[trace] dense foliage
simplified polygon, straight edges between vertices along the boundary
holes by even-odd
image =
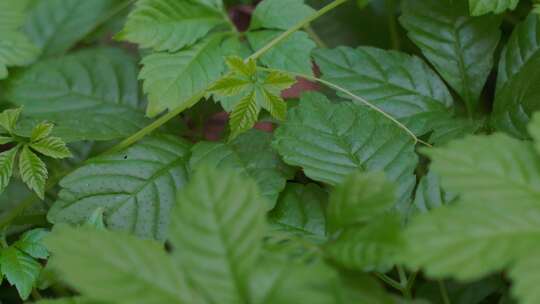
[[[532,0],[261,0],[0,0],[0,277],[1,303],[78,304],[288,304],[389,303],[540,304],[540,126],[540,68],[540,2]]]

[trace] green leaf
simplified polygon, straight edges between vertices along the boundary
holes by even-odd
[[[231,132],[230,139],[232,140],[240,134],[253,128],[258,119],[259,114],[261,109],[256,99],[257,98],[257,94],[255,90],[253,90],[247,94],[237,103],[232,112],[230,116],[230,124]]]
[[[7,86],[6,98],[13,103],[24,106],[24,114],[28,119],[27,124],[33,127],[36,123],[45,120],[55,124],[53,134],[60,137],[66,141],[93,140],[108,140],[126,137],[148,124],[149,120],[144,118],[144,114],[140,106],[143,99],[139,92],[139,87],[136,75],[137,67],[134,59],[119,49],[107,48],[99,48],[80,51],[64,57],[43,61],[20,73],[11,78]]]
[[[8,185],[12,176],[13,172],[13,167],[15,163],[16,156],[19,149],[17,146],[7,151],[0,153],[0,195]]]
[[[515,202],[535,204],[540,200],[540,160],[532,144],[514,139],[502,134],[496,134],[489,136],[469,136],[464,139],[453,141],[443,148],[423,150],[432,160],[431,168],[440,176],[443,186],[448,190],[460,194],[465,201],[473,201],[491,204],[496,201],[505,202]]]
[[[466,135],[473,134],[481,128],[484,123],[484,120],[474,120],[466,118],[454,117],[439,117],[431,122],[431,128],[434,130],[431,134],[428,141],[434,145],[439,146],[444,144],[452,140],[465,137]]]
[[[540,73],[538,73],[540,66],[540,21],[537,15],[531,14],[526,20],[516,26],[505,48],[502,52],[499,66],[497,84],[497,91],[495,99],[491,123],[494,128],[504,131],[516,137],[523,138],[528,138],[527,127],[531,114],[540,109],[536,101],[540,95],[540,89],[536,86],[530,84],[537,83],[540,79]]]
[[[37,228],[25,232],[13,246],[29,255],[34,258],[39,259],[45,259],[49,256],[49,252],[45,246],[42,242],[43,238],[48,234],[47,230],[41,228]]]
[[[285,120],[287,112],[287,105],[285,101],[279,96],[275,95],[267,90],[262,88],[262,98],[264,102],[264,108],[267,109],[274,118],[280,120]]]
[[[380,271],[384,272],[390,269],[396,262],[398,254],[404,246],[404,241],[401,234],[401,221],[399,217],[395,215],[390,214],[377,217],[365,225],[350,226],[346,228],[336,240],[327,244],[325,248],[329,257],[338,263],[350,269],[366,271]]]
[[[123,304],[148,304],[169,303],[173,304],[196,303],[179,266],[165,251],[161,245],[153,241],[138,239],[132,236],[117,232],[111,232],[85,227],[76,229],[61,225],[55,227],[52,233],[46,237],[45,242],[53,257],[50,261],[55,269],[59,270],[65,280],[86,296],[104,301],[114,299],[114,303]]]
[[[243,76],[248,78],[255,75],[256,73],[256,62],[252,59],[248,60],[247,64],[242,58],[241,58],[237,56],[231,56],[226,59],[227,66],[228,66],[230,70]]]
[[[195,101],[188,103],[190,97],[196,94],[201,93],[209,87],[213,82],[217,80],[224,70],[225,65],[223,57],[227,55],[229,51],[222,42],[224,36],[220,35],[214,35],[199,42],[189,48],[173,53],[154,53],[144,57],[142,61],[143,67],[139,75],[140,79],[144,80],[144,91],[148,94],[149,102],[147,110],[147,115],[154,116],[167,109],[172,109],[181,106],[186,109],[192,106]]]
[[[305,239],[313,240],[322,243],[326,238],[326,210],[328,194],[320,187],[315,184],[310,184],[304,185],[290,183],[282,193],[276,206],[269,214],[269,220],[272,226],[275,231],[289,233]]]
[[[279,95],[282,91],[291,87],[296,81],[296,80],[287,74],[275,71],[273,71],[267,74],[263,82],[263,87],[267,90],[276,95]]]
[[[540,279],[540,266],[537,258],[540,251],[537,247],[534,251],[528,253],[518,260],[508,275],[513,279],[512,292],[520,301],[519,303],[528,304],[534,304],[540,302],[540,293],[539,293],[535,283]]]
[[[414,201],[414,205],[417,210],[421,212],[428,212],[433,209],[437,208],[443,205],[449,204],[453,202],[457,199],[457,195],[453,192],[449,192],[442,188],[439,177],[434,171],[429,171],[426,175],[421,178],[418,184],[416,189]]]
[[[42,122],[38,124],[32,129],[30,140],[32,142],[36,142],[46,138],[47,137],[52,133],[54,126],[54,124],[47,122]]]
[[[31,291],[38,278],[42,266],[30,256],[14,247],[9,247],[2,249],[0,259],[0,266],[2,274],[4,274],[11,285],[15,285],[21,298],[25,301],[29,296]]]
[[[279,69],[294,72],[310,75],[314,74],[312,73],[311,53],[316,45],[305,32],[295,32],[285,40],[278,44],[263,55],[260,60],[263,64],[271,68]],[[263,47],[283,32],[279,31],[263,30],[265,31],[248,32],[247,35],[248,40],[253,49],[257,50]]]
[[[370,172],[366,173],[357,171],[345,178],[343,182],[336,186],[330,195],[328,211],[328,223],[331,230],[337,230],[352,225],[364,223],[369,221],[373,218],[389,210],[396,203],[396,188],[394,184],[388,182],[383,172]]]
[[[477,16],[489,13],[493,13],[497,14],[502,13],[507,10],[511,10],[515,9],[519,2],[519,0],[469,0],[469,5],[470,11],[472,16]]]
[[[4,145],[15,141],[15,139],[11,137],[5,136],[0,136],[0,145]]]
[[[218,95],[223,96],[234,96],[239,94],[249,88],[251,83],[249,80],[241,78],[234,76],[228,76],[221,78],[212,85],[209,89],[209,91]]]
[[[92,227],[99,230],[106,230],[106,227],[104,217],[104,212],[105,212],[104,208],[100,207],[97,207],[87,219],[85,222],[85,225]]]
[[[534,140],[535,144],[536,151],[540,154],[540,113],[538,112],[533,115],[533,116],[529,125],[528,130]]]
[[[224,169],[219,170],[201,166],[193,175],[188,186],[178,194],[178,204],[172,216],[169,240],[173,246],[173,252],[180,260],[188,276],[202,296],[212,303],[249,303],[248,285],[249,276],[257,262],[265,225],[264,212],[265,201],[259,193],[256,184],[234,172]]]
[[[540,236],[540,208],[517,200],[483,200],[459,202],[450,206],[444,206],[414,218],[406,231],[407,246],[402,256],[403,261],[413,268],[421,267],[428,276],[440,278],[450,276],[460,280],[475,280],[493,272],[499,271],[519,260],[524,253],[530,253],[532,249],[538,248],[538,240]],[[496,189],[497,184],[486,183],[492,189]]]
[[[57,200],[49,211],[48,218],[52,223],[59,223],[63,222],[81,224],[99,207],[104,208],[105,221],[109,229],[127,231],[142,237],[164,240],[169,220],[169,214],[175,202],[175,193],[185,184],[187,177],[187,167],[190,145],[177,137],[155,136],[144,140],[123,151],[94,158],[86,161],[84,165],[65,177],[60,182],[61,190]]]
[[[479,97],[493,65],[493,55],[501,35],[499,30],[500,18],[496,16],[490,15],[479,17],[468,17],[467,1],[439,0],[405,0],[402,5],[403,14],[400,18],[401,24],[407,29],[409,38],[422,50],[424,55],[441,75],[462,98],[471,114],[476,109]]]
[[[63,140],[58,137],[46,137],[35,142],[28,144],[32,149],[44,155],[54,158],[59,159],[71,157],[73,156]]]
[[[190,161],[190,168],[196,168],[203,164],[218,168],[230,168],[242,174],[250,177],[257,182],[262,195],[270,201],[265,204],[265,209],[269,210],[273,208],[280,192],[285,188],[286,180],[293,177],[294,171],[282,162],[278,154],[271,147],[272,134],[270,133],[257,130],[252,130],[238,136],[234,140],[224,143],[200,142],[195,145],[192,149],[192,155]]]
[[[290,28],[311,15],[315,13],[314,9],[304,3],[304,0],[264,0],[258,5],[253,13],[251,21],[250,29],[257,29],[261,28],[286,30]]]
[[[352,93],[366,99],[386,112],[399,119],[408,125],[413,125],[425,115],[429,115],[430,120],[438,121],[442,115],[448,112],[453,103],[452,98],[445,85],[440,79],[422,60],[417,57],[394,51],[387,51],[370,47],[362,47],[355,49],[344,47],[339,47],[335,49],[318,49],[315,53],[315,59],[323,74],[323,79],[336,84],[348,90]],[[431,130],[424,127],[416,133],[422,134]]]
[[[7,66],[22,66],[30,63],[38,56],[39,50],[31,42],[20,30],[21,27],[24,23],[27,1],[11,0],[5,0],[0,2],[0,37],[3,37],[0,40],[0,80],[8,76]]]
[[[0,126],[4,129],[9,133],[12,134],[14,133],[22,110],[21,108],[16,108],[18,109],[12,109],[4,110],[4,111],[0,113]]]
[[[25,145],[22,149],[19,159],[19,169],[21,178],[26,185],[31,189],[42,199],[44,199],[45,191],[45,183],[48,176],[47,168],[45,164],[35,153],[31,151],[29,147]]]
[[[70,298],[65,298],[51,299],[41,300],[37,302],[34,303],[36,304],[111,304],[111,302],[107,302],[99,301],[83,297],[74,297]]]
[[[332,304],[337,303],[337,295],[333,288],[338,282],[337,276],[333,269],[318,261],[309,264],[293,261],[288,261],[283,258],[283,254],[275,253],[267,253],[260,260],[255,268],[250,281],[250,288],[252,295],[252,303],[259,304],[282,304],[299,303],[322,304]]]
[[[46,1],[33,1],[24,28],[26,33],[37,46],[42,49],[42,56],[45,57],[62,54],[73,46],[103,22],[103,16],[111,12],[120,1],[100,0],[89,1],[83,0],[48,0]]]
[[[215,7],[209,5],[199,4],[194,1],[160,0],[143,0],[137,2],[135,8],[130,14],[123,30],[116,36],[117,38],[139,44],[141,48],[152,48],[157,51],[169,51],[174,52],[179,50],[194,43],[199,39],[204,37],[212,29],[221,24],[226,24],[227,22],[220,10]]]
[[[415,183],[414,170],[417,163],[417,157],[414,151],[414,142],[408,134],[380,114],[360,105],[344,102],[332,104],[325,96],[315,93],[308,93],[303,95],[299,106],[291,109],[288,114],[288,120],[281,125],[275,132],[275,138],[273,145],[282,156],[285,162],[291,165],[302,167],[306,175],[312,179],[334,185],[343,182],[348,175],[358,170],[367,171],[384,171],[388,179],[398,184],[397,196],[401,204],[407,201]]]

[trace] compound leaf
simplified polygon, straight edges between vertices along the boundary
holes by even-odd
[[[14,247],[10,247],[2,249],[0,257],[0,268],[3,275],[5,275],[10,284],[15,286],[17,289],[21,298],[25,301],[29,296],[31,291],[39,275],[41,268],[41,264],[25,253]]]
[[[124,151],[97,157],[86,161],[84,165],[67,176],[60,181],[61,190],[57,200],[49,211],[48,218],[51,222],[56,223],[64,222],[78,224],[83,224],[95,210],[101,206],[104,210],[104,217],[108,228],[118,230],[128,231],[142,237],[164,240],[169,220],[169,214],[175,202],[175,193],[186,183],[187,175],[187,165],[190,147],[188,143],[180,139],[166,136],[149,137]]]
[[[17,153],[20,149],[16,147],[6,151],[0,153],[0,193],[2,193],[9,183],[13,173],[13,169]]]
[[[45,191],[45,183],[48,176],[48,171],[46,165],[28,146],[24,146],[20,154],[19,161],[19,169],[21,178],[26,185],[31,189],[42,199],[44,199]]]

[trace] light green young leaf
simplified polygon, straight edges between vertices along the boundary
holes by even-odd
[[[526,20],[516,26],[505,48],[502,52],[499,66],[497,84],[497,91],[495,99],[491,123],[493,127],[499,130],[504,131],[518,138],[528,138],[527,127],[531,114],[540,109],[536,101],[540,95],[540,89],[536,86],[530,84],[540,81],[540,74],[537,72],[540,68],[540,20],[536,14],[530,14]]]
[[[0,153],[0,195],[8,185],[12,176],[16,157],[19,150],[18,146],[6,151]]]
[[[313,240],[322,244],[326,239],[326,213],[327,199],[328,195],[325,190],[315,184],[310,184],[304,185],[290,183],[282,193],[276,206],[269,214],[269,220],[272,227],[275,231],[288,233],[299,236],[304,239]]]
[[[21,178],[25,184],[37,194],[39,198],[44,199],[45,191],[45,183],[48,176],[48,172],[47,168],[45,164],[29,147],[25,145],[22,149],[19,158],[19,169]]]
[[[339,47],[335,49],[319,49],[314,54],[317,64],[321,69],[323,79],[341,86],[356,95],[363,97],[386,112],[399,119],[410,127],[416,124],[418,120],[425,120],[423,116],[427,117],[426,126],[414,131],[419,135],[428,132],[432,121],[437,121],[449,112],[453,102],[451,95],[445,85],[435,73],[422,60],[417,57],[394,51],[387,51],[370,47],[362,47],[355,49],[344,47]]]
[[[147,115],[154,116],[167,109],[172,109],[181,106],[186,109],[194,105],[186,103],[194,95],[200,93],[207,89],[223,72],[225,67],[224,58],[230,50],[224,47],[222,35],[215,35],[201,41],[194,45],[186,49],[173,53],[154,53],[144,57],[142,61],[143,67],[139,75],[140,79],[144,80],[144,91],[148,94],[149,102],[147,110]]]
[[[212,85],[209,89],[209,91],[220,96],[235,96],[248,89],[251,83],[248,79],[241,78],[234,76],[228,76],[221,78]]]
[[[540,199],[540,159],[531,143],[517,140],[502,134],[495,134],[488,136],[469,136],[464,139],[453,141],[443,148],[428,149],[423,151],[432,159],[431,169],[440,176],[443,186],[450,191],[460,194],[466,202],[473,201],[490,204],[496,201],[503,203],[514,202],[537,204]]]
[[[196,288],[207,301],[226,304],[246,303],[250,302],[248,288],[249,276],[257,262],[265,226],[264,209],[266,203],[260,194],[254,182],[226,169],[210,169],[204,166],[196,170],[188,185],[178,196],[178,205],[172,216],[169,240],[173,246],[173,254],[179,258],[189,279],[195,284]]]
[[[285,120],[287,112],[287,105],[285,101],[279,96],[275,95],[267,90],[263,88],[261,94],[262,92],[262,98],[264,102],[264,108],[267,109],[274,118],[280,120]]]
[[[113,230],[128,231],[145,238],[155,238],[161,240],[165,238],[169,220],[169,213],[174,205],[176,192],[184,185],[187,179],[187,165],[190,147],[188,143],[178,138],[166,136],[153,136],[144,140],[123,151],[94,158],[86,161],[84,165],[65,177],[60,182],[61,189],[58,199],[51,208],[48,214],[49,221],[53,223],[65,223],[82,224],[97,208],[101,207],[105,209],[105,220],[107,227]]]
[[[16,108],[18,109],[12,109],[4,110],[4,111],[0,113],[0,126],[9,133],[12,134],[14,133],[22,110],[21,108]]]
[[[287,30],[302,20],[313,14],[316,11],[308,5],[304,4],[304,0],[264,0],[258,5],[253,13],[250,28],[251,30],[262,28]]]
[[[263,64],[271,68],[279,69],[294,72],[310,75],[314,74],[312,71],[311,52],[317,46],[305,32],[294,32],[291,36],[274,47],[264,54],[260,59]],[[248,40],[253,49],[257,50],[265,46],[273,39],[282,33],[281,31],[264,30],[264,31],[247,32],[247,36]]]
[[[46,237],[45,242],[53,257],[50,261],[55,269],[59,270],[65,280],[86,296],[103,301],[114,299],[114,303],[123,304],[158,304],[169,303],[173,304],[198,303],[194,298],[180,267],[165,251],[161,244],[148,240],[143,240],[123,233],[98,230],[89,227],[71,228],[60,224]]]
[[[293,177],[294,171],[282,162],[278,154],[271,147],[272,134],[270,133],[257,130],[251,130],[240,135],[231,141],[224,143],[202,142],[197,143],[192,149],[192,155],[190,161],[190,166],[193,170],[203,164],[218,168],[230,168],[242,174],[250,177],[257,182],[262,195],[270,201],[265,206],[265,210],[271,210],[274,206],[280,192],[285,188],[286,180]]]
[[[515,9],[520,0],[469,0],[469,7],[471,15],[477,16],[489,13],[493,13],[498,14],[502,13],[507,10],[511,10]]]
[[[60,58],[42,61],[9,79],[6,90],[6,99],[18,105],[24,106],[24,116],[28,119],[27,124],[32,127],[45,120],[55,124],[53,134],[69,142],[84,140],[108,140],[126,137],[148,124],[149,120],[145,119],[141,106],[143,99],[139,92],[139,84],[136,76],[137,70],[135,59],[119,49],[109,48],[85,49]]]
[[[236,105],[230,115],[230,124],[231,132],[230,139],[232,140],[240,134],[250,129],[254,126],[258,119],[261,108],[257,102],[257,95],[256,90],[252,90],[251,92],[246,94]]]
[[[91,1],[83,0],[48,0],[46,1],[32,1],[24,29],[26,33],[37,46],[42,49],[42,57],[62,54],[73,46],[98,26],[103,21],[103,17],[112,11],[119,3],[119,1],[103,0],[95,0]]]
[[[42,154],[53,158],[60,159],[64,158],[73,157],[65,142],[61,138],[57,137],[47,137],[31,143],[28,145],[34,150]]]
[[[299,106],[289,110],[288,119],[275,132],[273,146],[282,156],[285,162],[291,165],[302,167],[306,175],[312,179],[334,185],[343,182],[348,175],[358,170],[367,171],[384,171],[389,181],[395,182],[399,185],[396,194],[400,203],[407,201],[415,184],[414,170],[418,160],[414,150],[414,142],[408,134],[379,113],[362,106],[344,102],[332,104],[324,95],[313,93],[308,93],[303,95]]]
[[[39,259],[45,259],[49,256],[49,252],[45,246],[42,242],[44,237],[49,233],[46,229],[38,228],[37,229],[33,229],[26,232],[21,236],[17,242],[15,242],[13,246],[34,258]]]
[[[256,73],[256,64],[255,60],[251,59],[246,63],[243,59],[237,56],[231,56],[226,59],[226,63],[230,70],[243,76],[249,78],[255,75]]]
[[[401,232],[401,221],[399,217],[394,214],[389,214],[374,218],[367,224],[347,227],[336,240],[329,243],[325,246],[326,251],[330,258],[349,269],[365,271],[379,271],[384,272],[389,270],[396,262],[398,254],[405,245]]]
[[[16,140],[12,137],[6,136],[1,136],[0,134],[0,145],[2,145],[13,142]]]
[[[337,230],[352,225],[365,223],[377,216],[389,210],[396,202],[396,186],[386,180],[384,173],[380,172],[366,172],[357,171],[345,178],[343,182],[336,186],[330,195],[327,213],[329,226],[331,230]]]
[[[157,51],[167,51],[174,52],[191,45],[201,38],[208,34],[209,31],[221,24],[227,24],[225,17],[219,9],[208,4],[199,4],[195,1],[161,0],[141,0],[136,3],[136,7],[130,14],[123,30],[116,36],[117,38],[139,44],[141,48],[152,48]]]
[[[267,74],[263,82],[264,88],[268,90],[275,95],[279,95],[284,90],[291,87],[296,81],[294,78],[284,73],[273,71]]]
[[[408,35],[422,51],[424,55],[441,75],[463,99],[469,111],[473,113],[478,104],[478,99],[493,65],[493,55],[501,35],[499,28],[501,18],[491,15],[479,17],[469,17],[467,1],[439,0],[407,0],[402,2],[403,14],[400,18],[400,22],[408,30]]]
[[[442,188],[438,175],[433,171],[429,171],[426,175],[421,178],[416,189],[414,201],[414,205],[415,209],[423,213],[428,212],[431,210],[453,202],[457,199],[457,195],[453,192],[449,192]]]
[[[31,142],[35,142],[43,139],[47,137],[52,133],[54,126],[55,125],[49,122],[42,122],[38,124],[32,129],[30,140]]]
[[[29,296],[33,287],[37,280],[41,269],[41,264],[39,263],[27,254],[14,247],[2,248],[0,259],[0,267],[2,274],[6,277],[10,284],[16,287],[21,299],[26,300]]]

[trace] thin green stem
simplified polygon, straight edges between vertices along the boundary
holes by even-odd
[[[263,47],[247,58],[246,57],[246,62],[252,59],[256,59],[260,57],[275,46],[287,38],[293,33],[301,29],[315,20],[347,1],[348,0],[335,0],[319,10],[315,13],[301,21],[297,24],[281,34],[269,43]]]
[[[376,106],[365,99],[336,84],[322,79],[317,77],[305,74],[287,71],[278,69],[262,68],[264,70],[270,71],[274,71],[288,74],[292,76],[299,77],[307,79],[311,81],[318,82],[326,86],[342,93],[348,96],[354,101],[362,104],[370,108],[379,113],[391,121],[406,132],[414,141],[416,143],[420,143],[428,147],[432,147],[432,145],[420,139],[407,127],[391,115]]]
[[[391,40],[392,48],[396,50],[400,50],[401,46],[401,44],[397,25],[396,18],[393,14],[389,14],[388,19],[388,23],[390,35]]]
[[[172,110],[150,124],[124,140],[112,148],[106,153],[118,152],[132,145],[157,129],[183,111],[190,105],[194,104],[205,95],[207,88],[211,87],[215,82],[206,88],[193,96],[180,106]],[[293,33],[340,5],[346,2],[348,0],[334,0],[333,2],[303,20],[271,41],[266,45],[250,56],[246,58],[246,62],[251,59],[255,60],[259,58],[276,45],[283,41]],[[222,78],[230,75],[230,73],[226,73]]]
[[[411,294],[412,292],[413,287],[415,282],[418,275],[418,271],[416,271],[412,273],[408,279],[408,282],[406,288],[407,292]]]
[[[381,280],[398,291],[403,292],[403,289],[400,283],[384,274],[380,273],[375,273],[375,277],[376,276]]]
[[[438,280],[439,290],[440,288],[441,297],[443,301],[444,304],[451,304],[451,301],[448,294],[445,284],[442,280]]]
[[[306,25],[304,28],[304,29],[307,33],[318,46],[320,48],[327,48],[327,46],[326,44],[317,33],[310,25]]]
[[[407,288],[408,284],[408,281],[406,273],[402,266],[399,265],[395,268],[397,268],[398,274],[400,278],[400,284],[402,289],[401,290],[404,296],[404,297],[409,299],[412,298],[410,291]]]

